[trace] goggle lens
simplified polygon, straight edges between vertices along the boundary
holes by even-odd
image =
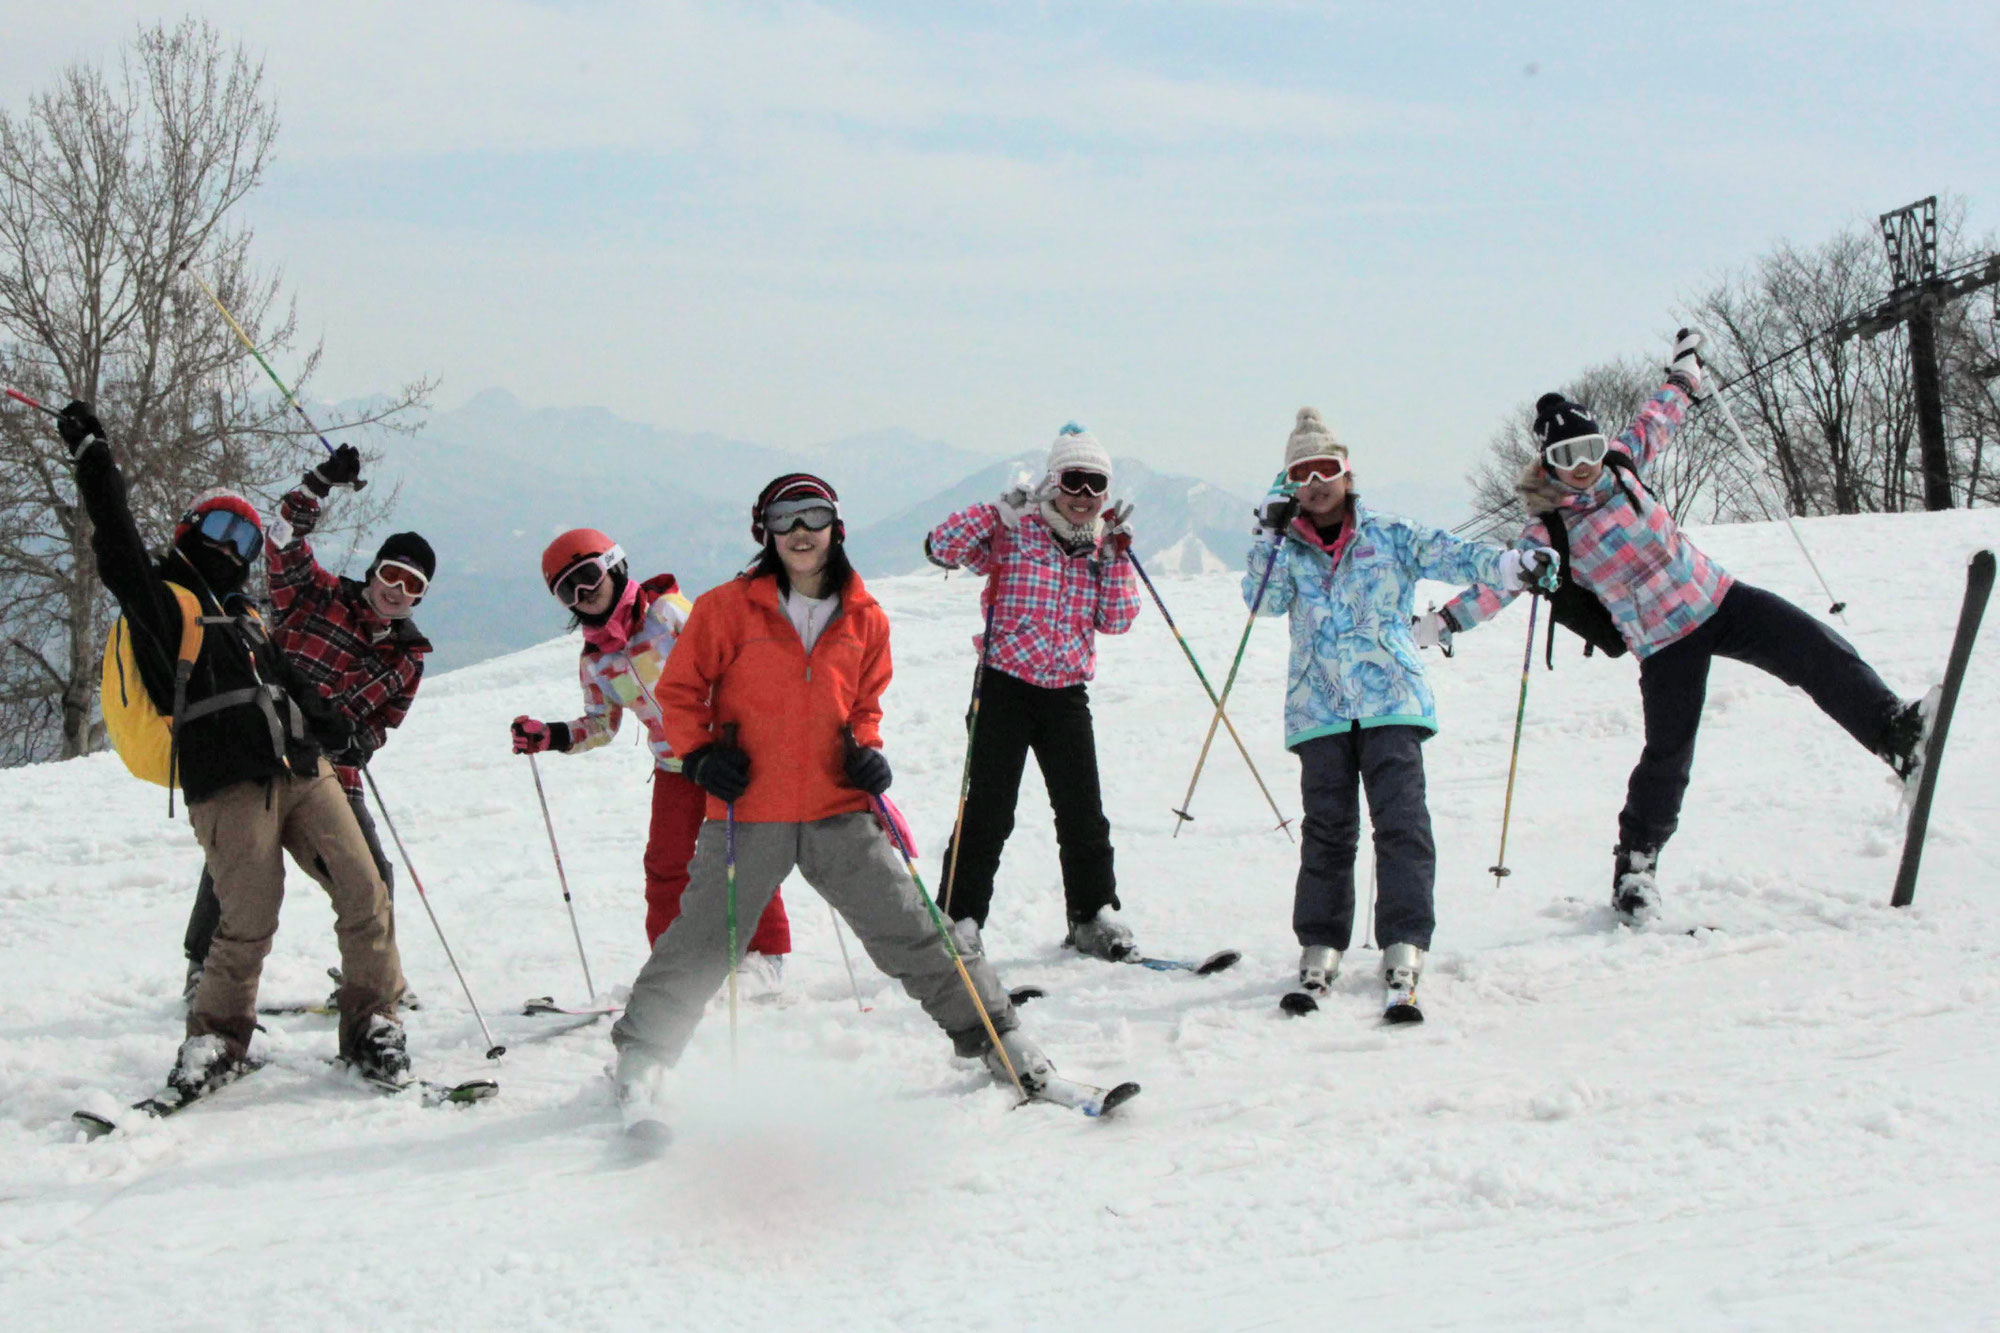
[[[590,556],[579,562],[557,580],[552,591],[565,606],[573,608],[585,597],[592,593],[608,577],[609,567],[602,556]]]
[[[263,535],[257,525],[227,509],[213,509],[203,515],[196,529],[201,536],[211,542],[232,549],[238,557],[246,563],[252,561],[261,547]]]
[[[421,570],[396,562],[385,561],[377,567],[376,576],[382,583],[396,587],[412,598],[421,598],[427,589],[428,579]]]
[[[1544,451],[1544,458],[1550,466],[1560,470],[1569,470],[1582,465],[1602,462],[1608,450],[1608,441],[1601,433],[1570,438],[1547,446]]]
[[[1070,495],[1087,494],[1093,496],[1103,496],[1109,489],[1109,478],[1102,474],[1086,469],[1069,469],[1062,472],[1057,479],[1060,490]]]
[[[816,532],[828,528],[835,522],[836,516],[832,509],[820,505],[794,512],[768,515],[765,521],[765,529],[773,535],[783,535],[802,525],[810,531]]]
[[[1333,481],[1347,474],[1348,470],[1345,460],[1335,457],[1302,460],[1287,469],[1287,479],[1296,484],[1303,485],[1316,481]]]

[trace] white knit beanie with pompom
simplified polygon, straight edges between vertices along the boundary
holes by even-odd
[[[1285,456],[1286,470],[1299,462],[1330,458],[1348,459],[1348,450],[1333,434],[1323,421],[1317,409],[1307,406],[1298,410],[1296,423],[1288,439]]]
[[[1062,427],[1051,447],[1047,465],[1047,476],[1059,477],[1064,470],[1083,469],[1103,474],[1108,480],[1112,477],[1112,462],[1108,453],[1095,437],[1081,425],[1072,421]]]

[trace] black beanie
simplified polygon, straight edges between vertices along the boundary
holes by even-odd
[[[1559,393],[1551,392],[1543,395],[1536,403],[1536,416],[1533,428],[1534,434],[1544,449],[1553,444],[1583,436],[1604,434],[1586,407],[1572,402]]]
[[[428,580],[435,576],[436,562],[432,547],[422,536],[414,532],[394,533],[382,543],[370,568],[371,572],[383,562],[392,560],[419,569]]]

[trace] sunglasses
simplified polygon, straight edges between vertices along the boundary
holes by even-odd
[[[1569,470],[1583,465],[1601,463],[1608,450],[1608,440],[1601,434],[1591,434],[1571,438],[1547,446],[1543,451],[1543,456],[1548,465],[1558,470]]]
[[[793,509],[787,508],[783,501],[767,509],[764,520],[764,527],[771,535],[783,535],[802,525],[810,531],[817,532],[832,526],[837,516],[834,510],[820,502]]]
[[[375,576],[382,583],[399,589],[413,599],[420,599],[426,591],[429,579],[421,570],[398,561],[386,560],[378,564]]]
[[[590,595],[608,578],[613,567],[625,561],[623,549],[614,544],[607,552],[581,557],[559,576],[551,586],[551,591],[564,606],[574,609],[582,599]]]
[[[201,517],[195,529],[205,540],[234,552],[238,558],[247,564],[254,560],[263,543],[263,533],[257,525],[228,509],[211,509]]]
[[[1304,485],[1317,481],[1332,481],[1349,474],[1349,469],[1345,460],[1338,457],[1303,459],[1287,468],[1287,479],[1297,485]]]

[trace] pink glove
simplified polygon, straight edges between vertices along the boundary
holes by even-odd
[[[543,752],[551,748],[552,736],[549,725],[522,714],[511,723],[512,749],[515,754],[531,754]]]

